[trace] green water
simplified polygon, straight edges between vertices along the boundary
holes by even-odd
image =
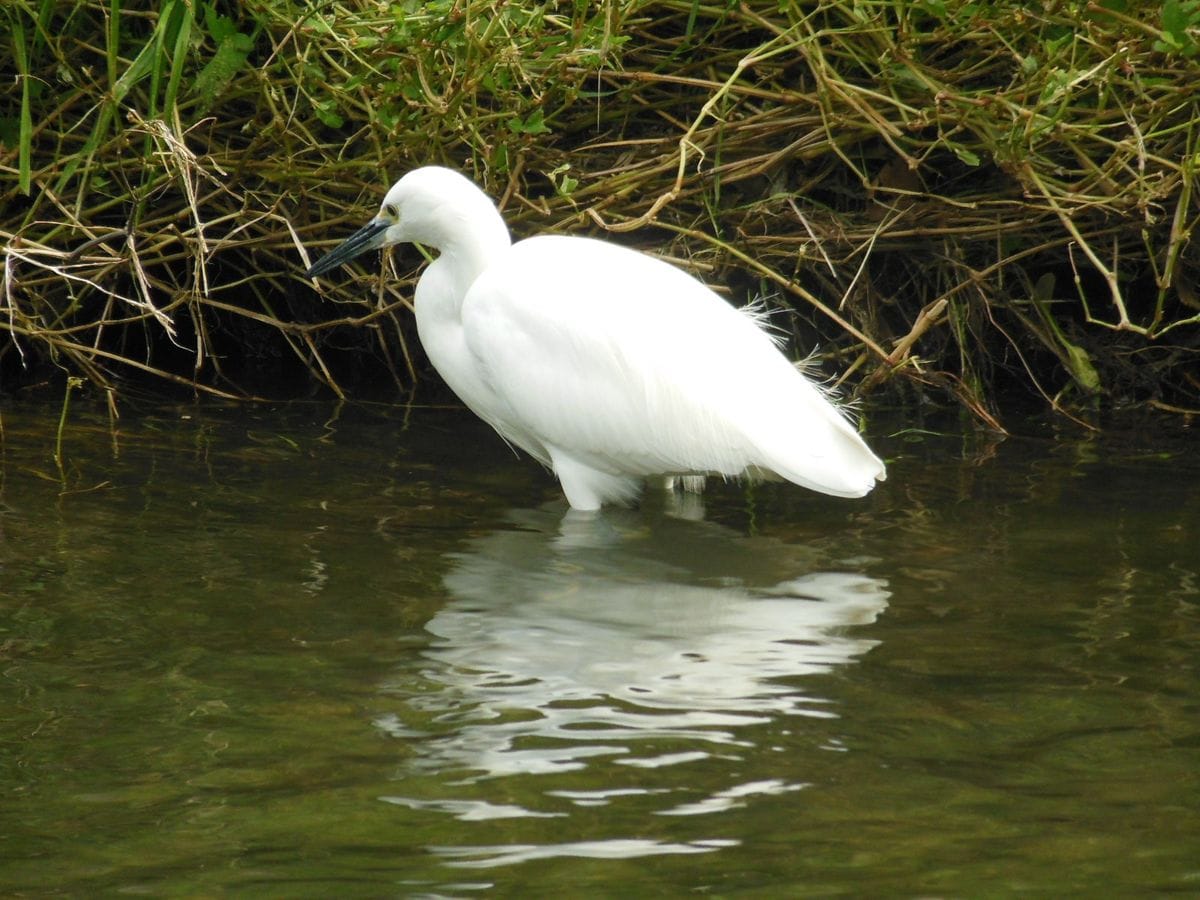
[[[700,514],[653,496],[638,510],[569,517],[551,480],[462,413],[312,406],[242,409],[188,405],[126,412],[116,425],[79,402],[66,433],[62,475],[51,459],[58,409],[15,403],[4,408],[0,472],[0,894],[350,896],[947,896],[1200,894],[1200,454],[1188,432],[1093,438],[1045,433],[1000,442],[972,435],[900,435],[898,423],[873,422],[873,442],[890,463],[890,480],[865,501],[836,501],[786,486],[718,487]]]

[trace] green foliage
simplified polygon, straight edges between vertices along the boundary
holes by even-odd
[[[31,152],[32,120],[31,113],[32,81],[29,71],[25,31],[20,20],[10,20],[10,27],[12,31],[13,55],[21,85],[20,108],[16,136],[18,147],[18,174],[20,191],[27,196],[30,192],[31,184]]]
[[[192,91],[200,101],[198,112],[203,113],[211,109],[216,100],[245,69],[251,53],[255,46],[253,37],[239,31],[232,19],[218,14],[212,6],[204,5],[203,10],[203,20],[208,39],[216,48],[216,52],[199,71],[192,86]]]
[[[1189,58],[1195,56],[1199,48],[1192,32],[1200,27],[1200,2],[1196,0],[1165,0],[1162,5],[1162,36],[1153,43],[1154,50],[1164,53],[1176,53]]]
[[[945,391],[988,421],[999,406],[994,385],[1022,380],[1057,408],[1091,408],[1095,397],[1200,405],[1200,385],[1187,370],[1200,352],[1200,254],[1195,249],[1200,0],[1053,0],[1015,4],[989,0],[806,0],[786,3],[623,0],[603,4],[497,3],[480,0],[354,0],[333,4],[172,0],[148,7],[111,0],[15,0],[0,7],[0,53],[14,72],[0,103],[0,221],[7,260],[0,292],[0,368],[47,360],[108,388],[120,372],[137,371],[215,391],[229,384],[221,358],[293,355],[317,379],[341,391],[328,351],[334,341],[372,349],[401,382],[416,374],[404,285],[367,292],[352,279],[325,286],[339,304],[287,303],[311,287],[299,277],[309,254],[367,215],[385,187],[405,168],[436,161],[466,170],[503,203],[514,232],[615,228],[640,236],[742,291],[778,291],[796,306],[799,342],[829,347],[872,389],[891,380]]]
[[[305,28],[330,39],[321,61],[310,59],[290,73],[323,126],[338,131],[349,122],[369,122],[395,147],[469,148],[473,159],[499,172],[507,171],[513,156],[512,138],[516,137],[524,146],[553,130],[547,119],[576,96],[586,75],[606,64],[628,38],[611,34],[611,8],[594,10],[581,3],[564,13],[541,4],[458,3],[447,0],[424,4],[412,1],[385,6],[362,4],[354,14],[339,8],[315,9],[304,21]]]

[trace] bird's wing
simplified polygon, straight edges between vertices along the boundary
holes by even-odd
[[[688,274],[663,261],[619,246],[583,238],[548,236],[522,241],[478,278],[465,297],[461,316],[468,346],[484,376],[507,406],[498,418],[601,471],[634,474],[708,472],[736,475],[750,468],[764,469],[821,490],[844,445],[862,442],[822,394],[793,367],[758,326]]]

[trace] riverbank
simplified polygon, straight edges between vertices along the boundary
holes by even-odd
[[[821,367],[866,404],[897,396],[963,404],[982,422],[1003,427],[1010,396],[1028,397],[1080,420],[1129,403],[1177,413],[1200,408],[1200,294],[1192,235],[1198,24],[1180,3],[1048,3],[1037,12],[999,4],[805,3],[781,12],[776,4],[615,3],[563,13],[470,1],[414,7],[372,2],[313,8],[263,2],[227,19],[210,3],[167,2],[153,10],[90,2],[9,9],[0,44],[15,68],[0,118],[0,239],[6,252],[0,306],[0,366],[6,390],[61,372],[118,401],[124,384],[142,377],[232,398],[256,394],[264,373],[352,397],[360,384],[392,379],[398,390],[429,374],[407,309],[419,256],[397,258],[398,279],[348,275],[316,287],[302,276],[308,262],[370,215],[389,183],[407,168],[432,161],[465,170],[500,201],[515,236],[551,231],[598,235],[664,253],[741,302],[765,294],[790,312],[776,316],[798,358],[819,346]]]

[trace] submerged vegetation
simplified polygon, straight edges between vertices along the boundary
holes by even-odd
[[[796,311],[790,322],[802,349],[818,344],[857,388],[952,396],[986,422],[1003,423],[1006,396],[1020,389],[1073,416],[1131,401],[1180,412],[1200,406],[1200,254],[1192,241],[1200,84],[1200,4],[1186,0],[1010,3],[933,0],[818,0],[790,3],[613,2],[565,5],[446,0],[439,2],[68,2],[8,0],[0,8],[0,57],[8,68],[0,101],[0,367],[7,385],[56,367],[115,398],[123,381],[138,373],[229,396],[247,396],[267,378],[301,373],[341,394],[383,373],[405,387],[424,371],[406,308],[410,283],[349,276],[325,283],[322,298],[302,273],[313,255],[367,218],[394,177],[420,163],[460,167],[500,200],[514,233],[589,232],[663,251],[743,299],[767,293]]]

